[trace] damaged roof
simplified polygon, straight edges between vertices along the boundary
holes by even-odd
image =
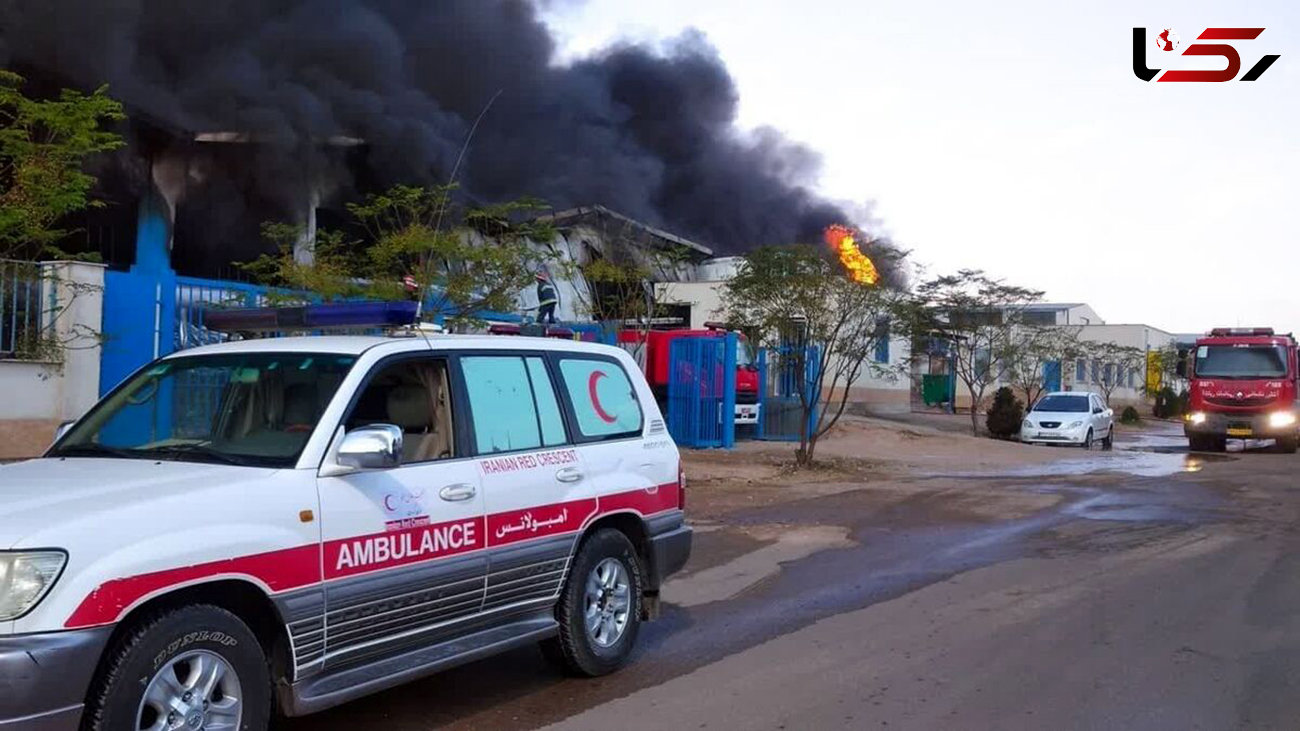
[[[600,205],[577,207],[538,217],[538,220],[548,221],[557,225],[590,224],[602,225],[614,221],[634,228],[669,245],[685,248],[705,257],[713,257],[712,249],[679,236],[636,220]]]

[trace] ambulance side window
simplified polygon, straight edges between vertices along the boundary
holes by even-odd
[[[585,441],[621,438],[639,435],[642,427],[642,411],[634,388],[624,369],[615,361],[602,359],[564,356],[558,360],[560,373],[574,413],[574,418],[581,438]]]
[[[567,440],[557,399],[542,357],[498,356],[464,356],[460,362],[470,407],[477,454],[486,454],[534,449],[564,444]]]
[[[391,424],[403,429],[403,464],[418,463],[456,457],[452,396],[446,360],[421,358],[401,360],[385,367],[374,376],[363,390],[345,421],[345,427],[348,431],[371,424]]]

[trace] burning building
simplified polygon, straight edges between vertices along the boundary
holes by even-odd
[[[691,33],[658,46],[620,44],[571,63],[557,63],[555,40],[528,0],[328,0],[243,0],[214,4],[145,0],[121,0],[89,6],[79,0],[15,0],[0,6],[0,62],[46,87],[107,88],[129,108],[128,148],[100,170],[102,198],[110,204],[80,225],[82,249],[100,250],[113,266],[135,265],[164,234],[173,265],[182,275],[228,275],[231,263],[262,251],[257,227],[269,220],[338,225],[347,199],[400,182],[432,184],[455,178],[470,201],[493,202],[527,195],[543,199],[559,211],[596,204],[728,254],[759,245],[812,241],[827,224],[846,218],[840,208],[809,191],[818,169],[817,155],[769,130],[749,132],[736,128],[737,88],[719,57],[701,36]],[[157,230],[158,212],[168,228]]]

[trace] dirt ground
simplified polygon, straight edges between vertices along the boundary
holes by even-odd
[[[817,465],[808,470],[794,467],[794,443],[750,441],[740,442],[734,450],[682,450],[691,514],[694,520],[710,521],[737,510],[824,496],[851,490],[879,492],[884,505],[921,491],[932,493],[945,475],[1000,471],[1079,458],[1079,450],[1025,445],[896,421],[846,416],[816,447]],[[995,494],[973,502],[972,508],[982,512],[994,512],[1006,507],[989,502],[998,500]],[[1024,509],[1030,511],[1047,507],[1034,497],[1018,493],[1016,499],[1025,502]],[[953,495],[954,503],[963,503],[962,495]],[[968,485],[961,488],[963,494],[971,493]]]

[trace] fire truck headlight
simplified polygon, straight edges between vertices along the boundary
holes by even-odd
[[[1203,412],[1192,412],[1187,415],[1187,421],[1194,425],[1200,425],[1205,423],[1207,419],[1207,415]]]
[[[1297,417],[1295,413],[1283,411],[1284,412],[1275,412],[1269,415],[1269,426],[1273,428],[1283,428],[1293,426],[1297,423]]]
[[[13,620],[25,614],[43,598],[60,574],[67,560],[66,554],[58,551],[43,551],[39,552],[0,552],[0,621]]]

